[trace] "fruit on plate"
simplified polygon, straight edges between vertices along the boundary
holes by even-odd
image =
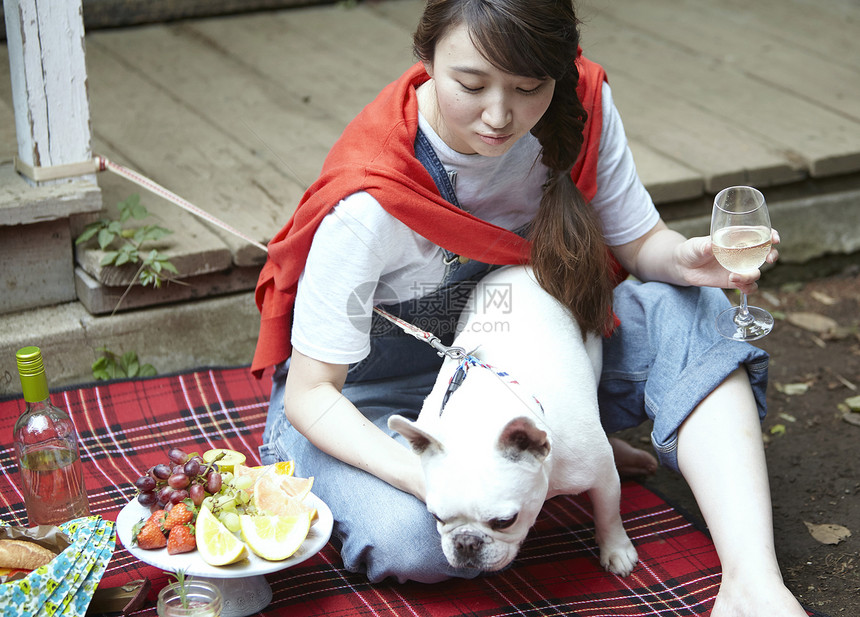
[[[132,528],[132,538],[134,543],[141,548],[149,550],[163,548],[167,545],[167,539],[162,530],[161,523],[165,514],[163,510],[157,510],[151,514],[149,518],[140,521]]]
[[[185,502],[178,502],[170,511],[165,514],[162,526],[165,532],[169,532],[176,526],[194,522],[196,514],[193,508],[188,506]]]
[[[169,555],[199,550],[203,561],[215,566],[229,565],[246,557],[249,549],[267,560],[279,561],[287,558],[298,550],[317,518],[317,512],[312,500],[306,500],[313,486],[314,478],[294,477],[295,466],[292,461],[249,467],[244,465],[245,457],[241,453],[221,448],[208,451],[202,455],[188,454],[174,447],[168,454],[168,461],[151,468],[134,483],[138,493],[137,500],[154,513],[135,524],[132,534],[137,546],[147,549],[167,548]],[[240,534],[248,546],[239,539]]]
[[[294,554],[303,543],[309,532],[311,524],[311,515],[308,511],[294,516],[244,515],[239,516],[242,538],[255,554],[266,560],[279,561],[286,559]]]
[[[314,478],[299,478],[271,473],[263,473],[255,480],[253,491],[252,504],[260,514],[290,516],[307,513],[312,521],[316,516],[316,509],[302,500],[309,494],[313,484]]]
[[[152,511],[159,509],[169,510],[176,504],[189,499],[195,506],[199,507],[207,495],[213,495],[221,492],[222,482],[222,475],[216,462],[208,463],[198,454],[187,454],[179,448],[172,448],[167,454],[167,461],[153,466],[135,481],[138,502]]]
[[[216,463],[221,472],[233,472],[235,465],[243,465],[246,461],[246,456],[239,452],[232,450],[220,448],[205,451],[202,456],[205,463]]]
[[[182,553],[191,552],[197,548],[195,533],[195,527],[189,523],[174,526],[170,531],[167,540],[167,552],[172,555]]]
[[[217,519],[208,508],[202,508],[197,518],[196,527],[196,545],[204,561],[213,566],[221,566],[234,563],[246,557],[247,549],[244,544]]]

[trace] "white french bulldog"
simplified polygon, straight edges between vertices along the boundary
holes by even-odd
[[[492,571],[506,567],[516,556],[546,499],[561,494],[577,494],[587,490],[592,503],[601,565],[613,573],[626,577],[637,563],[637,553],[623,527],[619,510],[620,482],[609,443],[598,417],[597,386],[603,358],[600,338],[590,334],[585,341],[570,312],[540,287],[529,267],[506,267],[487,276],[478,284],[461,319],[454,345],[473,352],[465,363],[447,357],[415,423],[397,415],[390,418],[388,426],[407,438],[422,461],[426,482],[426,505],[437,521],[444,553],[450,565]]]

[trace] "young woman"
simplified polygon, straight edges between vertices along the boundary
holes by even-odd
[[[256,294],[263,318],[253,370],[275,366],[270,412],[261,452],[265,462],[294,458],[298,473],[316,476],[315,491],[331,508],[336,520],[334,535],[346,567],[377,581],[389,577],[427,582],[479,574],[450,567],[442,554],[434,522],[422,502],[423,481],[417,457],[386,426],[392,413],[416,416],[442,362],[432,349],[372,315],[377,304],[450,341],[469,286],[497,265],[531,262],[542,285],[566,305],[584,328],[606,334],[600,396],[602,418],[608,433],[653,419],[653,443],[662,463],[682,473],[690,484],[709,526],[723,566],[723,581],[712,615],[799,617],[806,614],[783,585],[774,552],[768,484],[759,424],[764,413],[767,355],[750,345],[722,340],[714,331],[712,316],[728,304],[719,287],[754,291],[756,276],[729,275],[713,258],[708,238],[685,239],[665,226],[637,176],[603,70],[578,54],[578,23],[569,0],[429,0],[413,41],[420,62],[389,86],[346,128],[293,217],[272,241]],[[648,468],[649,456],[614,441],[619,468]],[[626,270],[638,279],[620,282]]]

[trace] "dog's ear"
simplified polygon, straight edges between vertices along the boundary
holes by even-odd
[[[504,428],[499,439],[498,446],[503,456],[512,460],[519,460],[525,452],[531,454],[539,460],[543,460],[549,454],[550,446],[546,432],[537,427],[532,420],[526,417],[519,417],[511,420]]]
[[[399,433],[409,441],[415,454],[421,455],[428,451],[432,453],[442,451],[442,444],[434,437],[429,433],[421,429],[416,423],[398,415],[393,415],[388,420],[388,428]]]

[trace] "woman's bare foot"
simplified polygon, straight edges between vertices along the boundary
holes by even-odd
[[[734,583],[730,579],[724,578],[709,617],[807,617],[807,612],[784,585],[779,575],[775,577],[767,577],[768,581],[752,581],[747,577]]]
[[[619,475],[622,479],[635,478],[652,475],[656,472],[658,465],[656,458],[649,453],[643,450],[634,447],[622,439],[610,437],[609,441],[612,448],[615,462]]]

